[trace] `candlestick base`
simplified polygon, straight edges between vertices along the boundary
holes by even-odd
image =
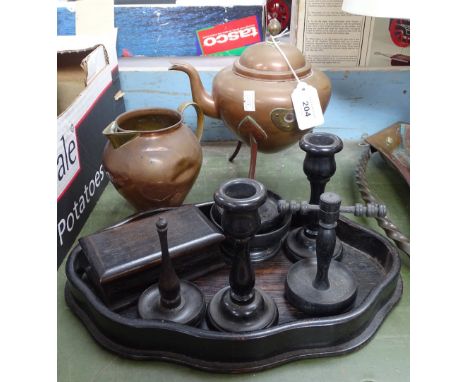
[[[278,320],[278,310],[276,305],[272,298],[262,291],[258,289],[253,288],[253,296],[251,300],[245,303],[238,303],[231,298],[231,294],[230,287],[225,287],[216,293],[208,305],[207,314],[207,318],[209,323],[214,329],[225,332],[246,332],[264,329],[276,324]]]
[[[180,304],[173,308],[167,308],[161,304],[161,295],[158,284],[154,284],[145,290],[140,297],[138,303],[138,311],[141,318],[152,320],[165,320],[193,326],[197,326],[204,317],[205,309],[205,300],[203,294],[195,284],[182,280],[180,282]]]
[[[314,282],[317,271],[317,262],[312,259],[305,259],[293,264],[287,274],[285,286],[286,292],[286,297],[289,303],[303,312],[312,316],[329,316],[341,313],[351,306],[355,299],[357,294],[357,283],[353,274],[342,264],[336,261],[331,261],[328,273],[328,278],[330,285],[328,289],[318,289],[314,286]]]

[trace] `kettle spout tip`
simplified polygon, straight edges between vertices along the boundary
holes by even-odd
[[[182,63],[174,62],[170,62],[170,67],[169,65],[168,70],[181,70],[186,69],[186,64]]]

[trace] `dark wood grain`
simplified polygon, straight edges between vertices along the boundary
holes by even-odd
[[[162,257],[160,244],[156,231],[155,224],[158,217],[164,217],[170,225],[167,234],[170,254],[175,266],[182,277],[191,277],[193,271],[197,272],[210,265],[222,261],[218,249],[218,245],[225,237],[198,208],[193,206],[184,206],[129,221],[125,224],[119,224],[110,228],[82,238],[78,240],[89,265],[86,269],[87,276],[100,296],[107,305],[115,310],[120,308],[135,300],[135,296],[148,286],[158,281]]]
[[[284,284],[286,275],[291,263],[282,251],[272,258],[262,263],[255,264],[256,276],[256,285],[271,296],[278,306],[279,320],[277,324],[265,329],[243,333],[225,333],[209,329],[204,320],[199,328],[158,320],[142,320],[138,316],[135,302],[116,312],[109,309],[95,292],[85,273],[86,259],[79,246],[74,249],[67,262],[66,271],[68,280],[65,290],[65,298],[69,307],[83,323],[95,340],[105,348],[122,356],[137,359],[162,359],[187,365],[206,370],[237,373],[260,370],[298,359],[342,354],[356,350],[368,342],[402,295],[402,283],[399,275],[400,261],[397,249],[386,239],[372,231],[342,217],[338,222],[337,232],[344,244],[344,254],[342,262],[353,272],[358,282],[358,293],[355,301],[348,311],[335,316],[323,317],[309,317],[290,306],[284,295]],[[229,266],[225,265],[209,273],[208,266],[192,270],[192,279],[204,294],[207,302],[222,288],[228,285]],[[206,214],[211,206],[207,204],[200,209]],[[292,228],[299,224],[293,220]]]
[[[256,286],[266,292],[273,298],[277,305],[279,313],[279,319],[278,324],[286,323],[302,319],[308,318],[307,315],[299,311],[289,304],[286,299],[284,293],[284,284],[288,269],[292,264],[282,250],[276,256],[263,263],[258,263],[254,265],[256,274]],[[378,285],[385,273],[383,267],[377,262],[372,260],[369,255],[344,243],[344,254],[342,263],[349,267],[359,281],[359,285],[358,292],[355,303],[351,306],[350,310],[359,305],[369,293],[374,288]],[[210,301],[216,292],[222,288],[228,285],[229,272],[230,268],[227,265],[222,268],[198,278],[192,280],[204,293],[206,301]],[[132,306],[120,312],[123,316],[137,318],[137,313],[136,306]],[[203,321],[202,328],[208,328],[207,323]]]

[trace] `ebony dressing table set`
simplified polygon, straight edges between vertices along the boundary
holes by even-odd
[[[325,189],[336,168],[335,157],[344,148],[341,139],[333,134],[298,130],[290,100],[288,105],[274,105],[276,101],[285,103],[296,83],[289,69],[275,47],[263,42],[256,48],[247,48],[231,69],[220,72],[219,84],[215,81],[212,98],[208,97],[191,68],[179,65],[174,67],[189,74],[198,115],[197,138],[201,137],[203,126],[203,111],[223,119],[252,150],[250,177],[225,180],[213,194],[213,200],[195,205],[181,205],[182,187],[190,189],[201,167],[198,148],[193,149],[194,165],[187,165],[194,174],[194,179],[183,180],[184,169],[176,164],[169,171],[181,185],[170,189],[170,181],[158,180],[159,188],[171,190],[168,198],[157,195],[158,202],[168,202],[162,207],[147,209],[151,180],[134,179],[129,187],[125,174],[112,171],[111,150],[129,149],[146,134],[145,148],[150,146],[150,139],[169,142],[171,131],[183,128],[180,113],[159,109],[136,116],[139,120],[127,128],[122,118],[104,131],[111,141],[106,149],[104,165],[116,188],[128,199],[145,194],[142,211],[111,227],[82,238],[67,259],[65,296],[67,304],[101,346],[124,357],[136,359],[160,359],[218,372],[244,372],[265,369],[297,359],[337,355],[356,350],[370,339],[402,295],[398,249],[383,236],[346,218],[346,214],[365,217],[385,217],[386,207],[378,204],[342,206],[340,196]],[[256,149],[272,152],[298,141],[305,154],[303,169],[310,184],[310,200],[301,202],[287,201],[254,179]],[[256,86],[257,97],[268,97],[267,85],[278,81],[277,97],[261,103],[255,113],[245,113],[237,106],[227,107],[227,95],[220,90],[224,87],[237,96],[243,92],[225,84],[235,75]],[[330,99],[329,82],[320,71],[311,69],[298,51],[281,44],[299,78],[309,81],[317,88],[323,111]],[[159,136],[147,126],[150,121],[158,124]],[[123,157],[132,158],[129,150]]]

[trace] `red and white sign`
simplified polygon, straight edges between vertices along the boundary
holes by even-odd
[[[197,31],[197,34],[203,55],[207,55],[243,47],[247,45],[253,44],[261,41],[261,35],[256,16],[250,16],[248,17],[232,21],[206,29]]]

